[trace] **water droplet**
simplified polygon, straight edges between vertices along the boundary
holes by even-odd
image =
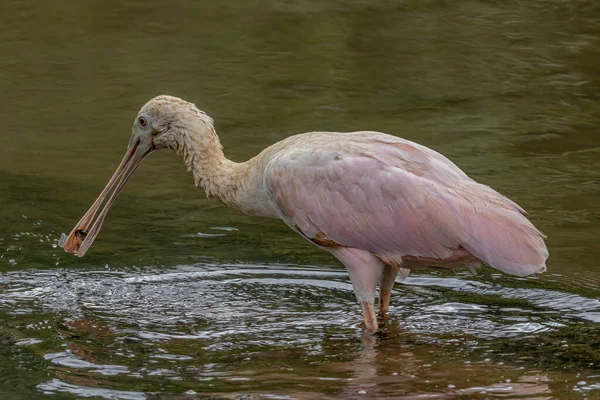
[[[63,233],[61,233],[58,243],[58,244],[60,247],[64,247],[65,244],[68,237]]]

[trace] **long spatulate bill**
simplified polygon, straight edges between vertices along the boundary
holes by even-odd
[[[76,225],[66,239],[64,245],[64,250],[69,253],[76,253],[77,256],[82,257],[92,245],[101,228],[109,209],[124,186],[140,163],[150,154],[152,153],[153,149],[144,150],[140,148],[140,141],[138,140],[130,145],[120,164],[107,184],[96,200],[90,208]],[[95,222],[93,222],[95,217],[98,212],[103,201],[111,190],[113,190],[110,196]]]

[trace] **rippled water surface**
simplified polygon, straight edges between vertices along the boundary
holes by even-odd
[[[482,1],[250,1],[169,3],[129,0],[118,2],[51,2],[7,1],[0,6],[0,180],[0,396],[9,399],[47,399],[340,398],[536,398],[600,398],[600,245],[600,2],[586,0]],[[146,160],[114,206],[93,249],[81,260],[56,247],[61,232],[68,232],[96,197],[123,155],[135,113],[145,101],[164,92],[192,100],[214,118],[228,157],[241,161],[291,134],[313,130],[380,130],[422,143],[447,155],[470,175],[510,196],[528,211],[533,222],[548,235],[548,274],[518,279],[486,270],[478,274],[431,271],[415,273],[394,288],[390,316],[376,336],[363,335],[362,319],[345,270],[330,257],[291,232],[282,223],[243,216],[207,198],[193,184],[177,156],[165,151]]]

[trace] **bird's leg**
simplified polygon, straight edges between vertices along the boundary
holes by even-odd
[[[376,286],[382,274],[384,266],[379,259],[366,250],[339,247],[331,252],[346,266],[357,299],[361,307],[367,332],[374,332],[378,330],[378,325],[374,306],[376,291]]]
[[[364,320],[366,327],[367,332],[376,332],[379,328],[376,314],[374,304],[373,302],[359,302],[362,310]]]
[[[393,287],[396,277],[398,273],[398,269],[393,267],[389,265],[385,265],[379,283],[379,312],[380,316],[384,316],[388,313],[392,287]]]

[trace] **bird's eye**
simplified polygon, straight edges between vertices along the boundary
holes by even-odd
[[[148,123],[146,118],[144,117],[139,117],[138,120],[139,125],[144,128],[147,127]]]

